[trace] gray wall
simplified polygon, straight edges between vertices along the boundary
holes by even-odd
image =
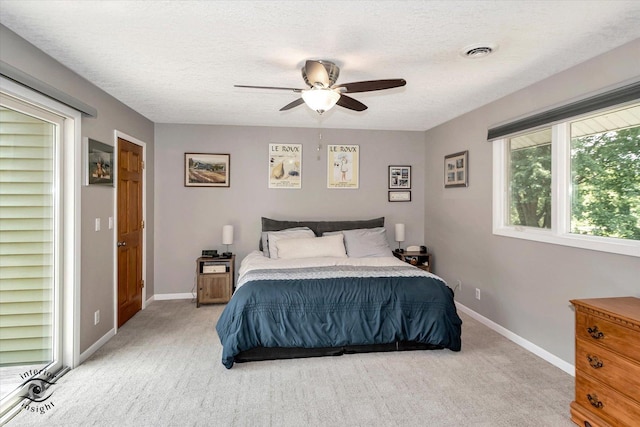
[[[437,127],[426,132],[426,172],[425,241],[432,246],[437,257],[438,274],[453,284],[458,279],[463,281],[462,291],[457,292],[456,299],[471,309],[570,363],[574,363],[574,315],[569,299],[633,295],[640,297],[640,262],[638,258],[492,235],[492,144],[486,141],[487,129],[493,125],[573,99],[632,79],[639,80],[640,41],[635,41]],[[443,157],[448,154],[469,149],[470,183],[468,188],[443,189]],[[482,298],[478,302],[474,297],[475,287],[481,288]]]
[[[1,60],[38,79],[43,81],[97,109],[97,118],[82,117],[82,137],[89,137],[110,145],[114,144],[114,130],[118,130],[147,143],[147,245],[147,294],[153,295],[153,209],[154,187],[153,183],[154,133],[153,123],[56,61],[0,24],[0,56]],[[114,254],[113,243],[115,230],[108,230],[107,220],[113,213],[115,192],[114,187],[82,187],[81,223],[81,289],[80,352],[84,351],[114,327]],[[102,228],[100,232],[94,232],[94,218],[101,218]],[[93,314],[98,309],[101,313],[100,323],[94,327]]]
[[[262,216],[279,219],[359,219],[385,216],[390,246],[395,247],[393,225],[398,222],[406,223],[407,241],[402,245],[421,244],[423,235],[425,152],[423,132],[389,132],[323,129],[319,161],[317,148],[319,133],[317,129],[159,124],[155,128],[156,194],[155,202],[156,222],[155,294],[187,293],[194,289],[195,260],[205,248],[224,250],[221,240],[222,225],[234,224],[234,243],[231,250],[238,255],[237,268],[241,258],[257,247],[260,236],[260,220]],[[209,153],[229,153],[231,166],[230,188],[202,188],[184,187],[184,156],[186,152]],[[268,143],[297,143],[303,145],[302,190],[268,189]],[[327,144],[357,144],[360,148],[360,188],[356,190],[326,189]],[[388,165],[412,165],[412,202],[388,202]]]
[[[398,221],[407,224],[407,244],[428,244],[435,253],[435,272],[451,283],[463,279],[463,288],[455,296],[461,303],[568,362],[573,363],[573,313],[567,300],[574,298],[628,295],[640,296],[639,279],[640,261],[636,258],[496,236],[491,234],[491,144],[486,142],[486,130],[490,126],[638,76],[639,40],[424,133],[339,130],[324,129],[320,161],[316,160],[317,129],[206,126],[159,124],[154,127],[153,123],[88,82],[0,25],[0,59],[99,109],[97,118],[82,118],[82,136],[112,144],[114,128],[147,143],[147,295],[191,292],[193,288],[194,261],[203,248],[225,249],[221,243],[221,225],[233,224],[236,229],[233,250],[241,258],[257,246],[261,217],[315,219],[350,219],[386,216],[388,230]],[[113,327],[113,230],[92,231],[94,218],[99,217],[105,222],[114,205],[114,189],[100,187],[82,187],[82,251],[81,352],[93,344]],[[184,152],[231,153],[231,188],[187,188],[183,187]],[[267,185],[267,147],[270,142],[303,144],[303,188],[299,190],[268,190]],[[360,190],[330,190],[326,188],[326,144],[360,144],[361,168]],[[470,187],[444,190],[442,183],[443,155],[470,149]],[[387,167],[390,163],[413,165],[412,203],[387,203]],[[98,326],[93,326],[93,312],[99,309],[103,318]],[[473,288],[482,288],[482,301],[473,299]],[[387,234],[393,246],[393,233]]]

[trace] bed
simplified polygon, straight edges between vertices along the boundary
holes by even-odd
[[[461,350],[461,320],[457,314],[452,291],[441,278],[410,265],[394,257],[387,243],[383,218],[360,221],[326,221],[304,222],[282,221],[263,218],[259,249],[246,256],[241,263],[236,291],[220,316],[216,328],[223,347],[221,364],[230,369],[235,363],[269,359],[337,355],[360,352],[429,349]]]

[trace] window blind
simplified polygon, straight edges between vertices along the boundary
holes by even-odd
[[[52,350],[52,312],[54,265],[53,257],[54,227],[53,169],[54,165],[54,124],[0,106],[0,361],[0,366],[20,364],[25,365],[50,361]]]
[[[488,129],[488,140],[490,141],[511,134],[580,115],[587,113],[638,99],[640,99],[640,82],[636,82],[617,89],[587,98],[520,119],[509,123]]]

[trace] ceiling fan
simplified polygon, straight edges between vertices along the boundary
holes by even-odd
[[[301,97],[281,108],[280,111],[288,110],[305,103],[312,109],[321,114],[330,109],[336,104],[347,109],[358,111],[365,111],[368,107],[345,93],[350,93],[375,91],[405,86],[407,82],[403,79],[393,79],[362,81],[335,85],[339,75],[340,69],[335,63],[324,60],[307,60],[301,70],[304,81],[310,87],[305,89],[281,87],[241,85],[234,85],[235,87],[246,88],[285,90],[301,93]]]

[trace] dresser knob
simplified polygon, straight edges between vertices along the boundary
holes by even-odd
[[[602,360],[601,362],[597,356],[595,356],[587,355],[587,358],[591,367],[595,369],[602,368],[603,366]]]
[[[600,409],[604,406],[602,402],[598,400],[597,395],[594,394],[593,397],[591,394],[587,394],[587,398],[590,404],[596,408]]]
[[[592,338],[596,339],[600,339],[604,338],[604,334],[600,331],[599,331],[597,326],[593,326],[595,327],[591,327],[587,328],[587,332],[591,335]]]

